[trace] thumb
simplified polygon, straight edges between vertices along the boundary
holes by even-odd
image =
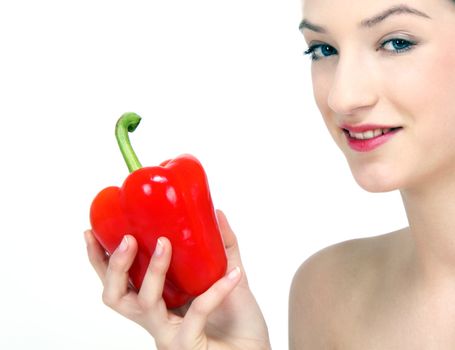
[[[219,226],[222,234],[226,250],[227,249],[232,245],[236,245],[237,243],[236,237],[227,220],[226,216],[223,211],[217,209],[216,212],[217,217]]]
[[[225,215],[222,211],[217,209],[216,211],[218,222],[223,239],[227,255],[229,267],[233,267],[238,266],[243,267],[241,260],[238,242],[236,236],[231,228],[227,219]]]

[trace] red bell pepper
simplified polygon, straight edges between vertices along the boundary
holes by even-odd
[[[130,172],[121,187],[110,186],[104,189],[94,198],[90,210],[90,220],[95,237],[109,254],[113,253],[126,233],[135,237],[138,243],[138,253],[129,271],[130,281],[136,289],[140,288],[158,238],[162,236],[167,237],[172,245],[172,256],[164,287],[163,296],[168,308],[179,307],[206,290],[217,280],[225,274],[227,266],[227,258],[215,214],[206,175],[202,166],[196,158],[190,155],[182,155],[174,159],[166,161],[157,166],[143,168],[137,158],[130,144],[128,133],[135,130],[141,119],[136,113],[125,113],[118,121],[116,127],[116,137],[122,154]]]

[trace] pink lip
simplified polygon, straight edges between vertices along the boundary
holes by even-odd
[[[376,148],[380,146],[386,142],[403,128],[399,128],[388,132],[388,133],[366,140],[356,139],[352,138],[347,131],[344,131],[345,136],[347,139],[348,145],[354,150],[360,152],[366,152],[371,151]],[[382,129],[386,129],[388,127],[382,128],[384,127],[377,127]],[[352,131],[355,132],[361,132],[359,131]],[[371,130],[370,128],[365,130]]]

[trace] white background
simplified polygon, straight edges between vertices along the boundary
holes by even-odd
[[[0,65],[1,175],[0,182],[1,230],[0,349],[154,349],[153,340],[143,329],[103,305],[101,299],[102,286],[87,260],[82,231],[89,227],[88,210],[94,195],[107,185],[120,185],[127,173],[113,134],[115,122],[123,112],[133,111],[143,116],[142,124],[130,138],[143,165],[154,165],[183,153],[191,153],[200,159],[208,175],[215,207],[225,211],[237,235],[250,283],[267,321],[274,350],[287,348],[287,308],[289,288],[294,272],[303,261],[321,248],[347,239],[376,235],[407,226],[398,192],[374,194],[362,190],[353,179],[344,157],[330,137],[313,101],[309,58],[302,55],[306,45],[297,27],[301,16],[299,0],[277,0],[55,1],[16,1],[0,2]]]

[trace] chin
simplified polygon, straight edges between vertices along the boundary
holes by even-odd
[[[379,193],[390,192],[399,189],[399,186],[389,183],[382,181],[378,181],[372,180],[364,181],[358,180],[356,177],[356,181],[361,188],[368,192],[375,193]]]
[[[400,185],[396,179],[389,176],[394,174],[392,173],[386,173],[379,171],[357,171],[351,168],[352,175],[359,186],[367,192],[376,193],[388,192],[396,190],[400,188]]]

